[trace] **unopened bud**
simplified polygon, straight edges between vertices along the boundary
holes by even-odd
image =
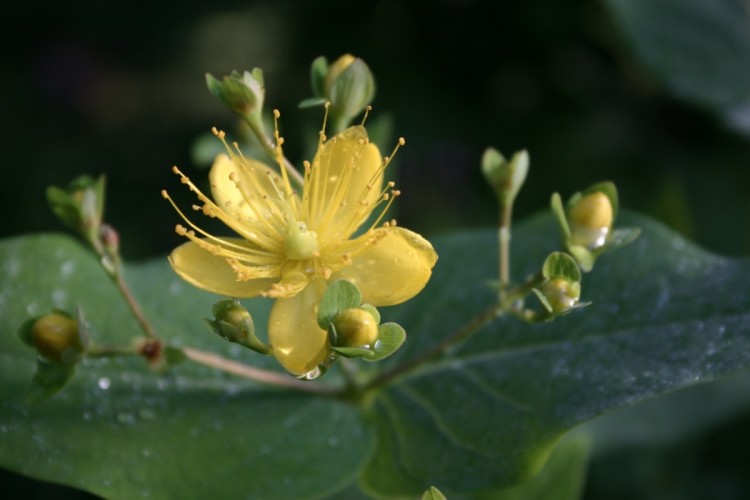
[[[78,322],[69,316],[58,313],[52,313],[36,319],[31,326],[29,334],[30,341],[40,355],[49,362],[59,364],[70,364],[79,361],[85,350],[79,331]]]
[[[540,291],[550,308],[552,313],[559,313],[570,309],[577,305],[580,297],[581,288],[579,282],[566,280],[562,278],[554,278],[547,281],[540,287]]]
[[[223,101],[229,109],[238,114],[243,115],[255,114],[260,115],[264,101],[265,91],[262,70],[255,68],[250,72],[241,73],[234,71],[220,81],[210,74],[206,74],[206,81],[209,91]]]
[[[375,81],[370,69],[364,61],[346,53],[329,66],[323,84],[323,97],[331,102],[331,119],[338,130],[342,129],[371,102],[375,94]]]
[[[374,317],[368,312],[359,308],[351,308],[340,312],[335,317],[332,323],[336,336],[338,346],[347,347],[361,347],[372,346],[376,341],[378,337],[378,324]]]
[[[213,310],[214,320],[206,320],[206,322],[213,331],[220,336],[231,342],[237,343],[261,353],[268,354],[271,350],[255,336],[254,323],[251,315],[236,299],[224,299],[214,303]]]
[[[528,172],[529,162],[529,154],[524,150],[516,152],[508,163],[500,152],[493,148],[488,148],[483,155],[481,164],[483,173],[488,184],[492,187],[496,194],[501,205],[506,206],[511,205],[519,191],[525,181]]]
[[[612,204],[608,196],[600,191],[585,194],[570,210],[568,214],[568,219],[571,233],[570,244],[583,246],[590,249],[595,249],[604,245],[611,230],[614,215]]]

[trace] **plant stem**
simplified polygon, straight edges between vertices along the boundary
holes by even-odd
[[[242,115],[242,117],[249,126],[268,156],[273,160],[277,160],[277,157],[274,142],[267,133],[260,118],[253,115]],[[280,159],[283,164],[279,168],[285,168],[288,173],[300,187],[304,185],[304,178],[296,168],[282,155]]]
[[[512,210],[512,203],[501,205],[500,212],[500,216],[498,233],[499,247],[499,302],[504,304],[507,290],[510,283],[510,246],[511,232]]]
[[[476,332],[498,317],[504,312],[501,304],[494,304],[476,316],[466,324],[447,337],[427,351],[381,374],[373,379],[364,386],[364,390],[368,390],[385,385],[394,379],[403,375],[415,369],[421,365],[446,352],[452,347],[463,341]]]
[[[372,379],[362,389],[369,390],[385,385],[395,379],[417,368],[423,364],[445,353],[452,347],[466,339],[494,320],[506,313],[510,313],[522,317],[525,311],[516,309],[515,303],[529,293],[532,289],[540,284],[545,278],[539,273],[530,278],[525,282],[509,290],[504,291],[504,301],[492,305],[474,317],[470,321],[430,349],[415,357]]]
[[[122,277],[122,274],[119,269],[114,279],[117,286],[135,318],[148,338],[154,339],[158,338],[154,329],[146,318],[132,293]]]
[[[287,375],[246,365],[223,357],[217,354],[202,351],[188,347],[183,347],[181,352],[190,360],[196,363],[215,368],[228,373],[267,384],[292,389],[303,392],[331,396],[335,395],[338,391],[313,382],[307,382],[295,379]]]

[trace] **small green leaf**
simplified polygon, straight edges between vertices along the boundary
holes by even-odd
[[[322,329],[327,330],[334,317],[340,312],[346,309],[359,307],[361,303],[361,294],[358,288],[352,282],[345,280],[338,280],[329,284],[319,305],[317,318],[318,324]]]
[[[439,489],[431,485],[422,495],[421,500],[447,500],[445,496]]]
[[[558,193],[554,193],[551,198],[550,206],[553,214],[563,235],[563,240],[566,241],[570,239],[571,233],[567,220],[567,216],[561,197]]]
[[[32,379],[29,391],[29,400],[32,402],[40,401],[48,398],[60,391],[74,375],[76,364],[51,363],[39,358],[37,361],[36,371]]]
[[[544,277],[549,279],[560,278],[573,282],[577,282],[581,280],[581,273],[579,268],[574,259],[568,254],[561,252],[552,252],[546,259],[543,266],[542,273]]]
[[[314,98],[317,97],[322,98],[325,103],[324,90],[324,84],[326,75],[328,72],[328,63],[326,57],[320,56],[313,60],[311,67],[311,86]],[[299,107],[303,107],[301,103]],[[307,100],[314,99],[312,98]]]
[[[307,98],[301,101],[298,106],[299,108],[304,109],[323,106],[328,100],[324,98],[312,97],[311,98]]]
[[[354,347],[332,347],[331,349],[343,356],[352,358],[357,357],[362,358],[368,361],[378,361],[391,355],[397,351],[406,339],[406,334],[404,330],[400,325],[393,323],[388,323],[381,325],[378,329],[378,339],[372,348]]]

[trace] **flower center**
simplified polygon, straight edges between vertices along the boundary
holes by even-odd
[[[319,256],[319,245],[316,232],[308,230],[306,225],[302,222],[298,222],[290,224],[288,233],[284,242],[284,250],[287,258],[294,260],[306,260]]]

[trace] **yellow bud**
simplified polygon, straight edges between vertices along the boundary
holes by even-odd
[[[601,247],[605,243],[613,222],[613,208],[610,200],[602,191],[586,194],[572,207],[568,215],[571,233],[571,244],[584,246],[591,249]]]
[[[356,308],[352,308],[343,311],[336,315],[333,323],[337,336],[339,346],[346,347],[359,347],[372,346],[377,339],[378,333],[378,324],[370,313],[362,309]]]
[[[77,361],[84,349],[80,340],[77,321],[63,314],[54,313],[43,316],[35,321],[31,328],[31,339],[39,354],[50,362],[67,363]]]
[[[580,296],[580,283],[559,278],[552,278],[542,285],[541,291],[554,313],[558,313],[569,309],[577,304]]]

